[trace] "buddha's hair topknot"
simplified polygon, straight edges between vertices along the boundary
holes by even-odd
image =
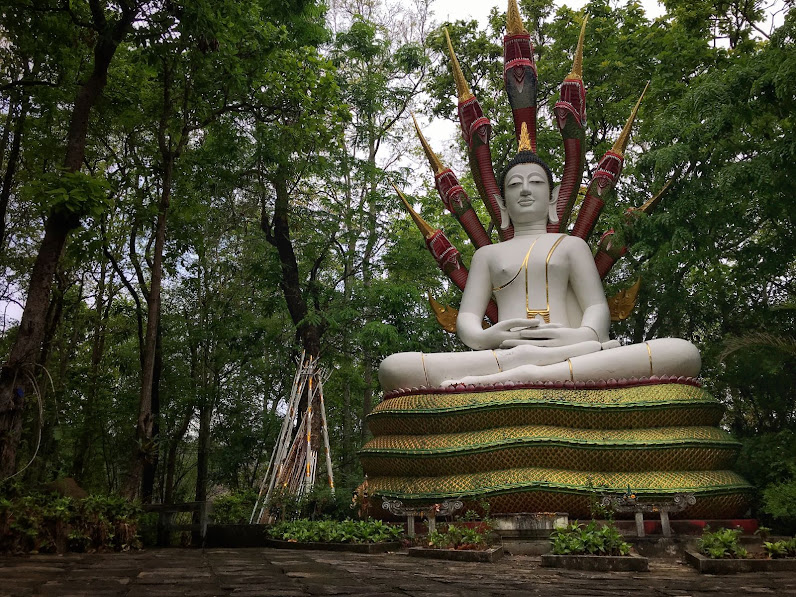
[[[532,163],[540,165],[544,170],[547,176],[551,194],[554,185],[552,172],[548,165],[536,154],[531,151],[519,151],[506,165],[502,171],[499,178],[499,189],[505,196],[505,189],[504,185],[506,176],[511,168],[518,165]]]

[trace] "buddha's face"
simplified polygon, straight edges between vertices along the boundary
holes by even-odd
[[[551,199],[550,182],[543,167],[535,163],[517,164],[509,170],[505,178],[504,198],[506,209],[511,220],[515,224],[547,223]]]

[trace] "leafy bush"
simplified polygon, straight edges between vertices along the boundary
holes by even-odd
[[[783,540],[775,542],[764,542],[763,545],[765,551],[770,558],[792,558],[796,557],[796,537],[788,540]]]
[[[772,485],[768,487],[763,491],[762,498],[762,510],[769,515],[779,523],[777,526],[784,526],[791,530],[796,526],[796,479]]]
[[[91,496],[78,500],[53,494],[35,494],[27,496],[0,499],[0,553],[48,553],[70,551],[114,550],[118,551],[139,548],[141,543],[138,534],[140,510],[138,506],[120,497]]]
[[[273,519],[283,521],[308,519],[312,520],[329,519],[343,521],[351,518],[352,514],[351,496],[352,492],[344,489],[337,489],[333,494],[328,487],[314,489],[309,493],[299,498],[289,493],[275,493],[270,499],[269,510]]]
[[[257,498],[257,492],[250,489],[240,492],[232,493],[216,498],[213,502],[213,506],[211,516],[213,522],[217,524],[243,524],[248,523]]]
[[[551,535],[552,553],[558,555],[628,555],[631,546],[623,540],[618,530],[612,523],[598,527],[598,523],[593,519],[588,525],[582,526],[577,522],[571,524],[565,528],[554,530]]]
[[[488,539],[491,528],[487,523],[483,523],[473,526],[462,525],[453,523],[446,525],[441,525],[442,532],[436,530],[428,536],[428,542],[429,546],[441,549],[486,549],[489,543]]]
[[[698,548],[701,553],[713,559],[742,559],[748,557],[748,552],[739,542],[739,538],[742,533],[741,529],[730,529],[722,528],[712,533],[707,526],[702,537],[698,541]]]
[[[403,525],[392,525],[379,520],[357,521],[348,519],[343,521],[327,520],[321,520],[317,521],[301,519],[299,520],[281,522],[268,529],[268,535],[275,539],[298,542],[343,543],[373,543],[397,541],[403,536]]]

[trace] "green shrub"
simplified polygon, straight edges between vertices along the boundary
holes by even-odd
[[[428,536],[428,545],[440,549],[484,549],[488,547],[489,543],[489,535],[491,531],[491,527],[486,521],[472,526],[455,523],[440,526],[441,531],[436,530]]]
[[[772,485],[766,488],[762,494],[762,510],[778,522],[778,527],[783,526],[792,530],[796,525],[796,478],[789,481]]]
[[[712,532],[706,527],[702,537],[698,541],[698,548],[701,553],[713,559],[742,559],[748,557],[748,552],[739,542],[739,538],[742,533],[741,529],[730,529],[722,528],[714,532]]]
[[[379,520],[357,521],[348,519],[343,521],[327,520],[314,520],[300,519],[277,523],[268,529],[268,535],[275,539],[305,543],[374,543],[396,541],[401,540],[403,533],[403,525],[392,525]]]
[[[257,497],[257,492],[250,489],[221,496],[213,500],[211,518],[215,524],[244,524],[249,522]]]
[[[764,542],[763,545],[764,549],[770,558],[792,558],[796,557],[796,537],[791,539],[774,542]]]
[[[0,499],[0,553],[49,553],[69,551],[127,550],[141,547],[138,534],[140,507],[120,497],[91,496],[78,500],[53,494],[34,494],[26,496]]]
[[[612,523],[600,526],[594,519],[583,527],[577,522],[571,524],[565,528],[554,530],[551,535],[552,553],[558,555],[628,555],[631,546],[623,540],[618,530]]]
[[[273,519],[278,521],[308,519],[312,520],[331,519],[341,521],[352,518],[351,490],[337,489],[334,493],[327,487],[313,489],[310,493],[299,498],[292,494],[276,492],[269,500],[269,511]]]

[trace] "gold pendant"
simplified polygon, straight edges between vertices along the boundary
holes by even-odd
[[[550,323],[550,312],[548,308],[544,310],[526,310],[527,319],[534,319],[537,315],[541,315],[545,323]]]

